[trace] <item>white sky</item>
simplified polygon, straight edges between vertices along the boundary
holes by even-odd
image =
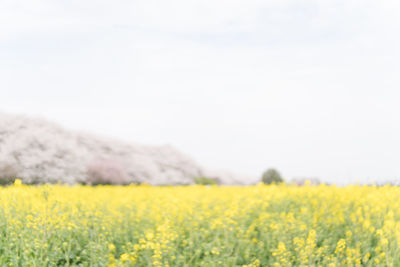
[[[400,180],[400,52],[400,5],[398,1],[342,0],[327,1],[307,0],[214,0],[206,1],[180,0],[160,1],[148,0],[78,1],[42,0],[34,1],[0,0],[0,110],[47,117],[71,129],[81,129],[140,143],[173,145],[191,156],[204,166],[257,176],[267,167],[276,167],[286,178],[301,177],[317,177],[324,181],[339,183]]]

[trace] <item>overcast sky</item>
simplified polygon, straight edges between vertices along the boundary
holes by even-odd
[[[32,1],[0,0],[0,110],[13,113],[21,113],[49,118],[68,128],[88,131],[145,144],[171,144],[191,156],[203,166],[257,176],[267,167],[276,167],[286,178],[301,177],[315,177],[335,183],[400,180],[400,15],[399,1],[339,0],[330,1],[304,0],[212,0],[208,1],[178,0],[163,1],[145,0],[111,0]]]

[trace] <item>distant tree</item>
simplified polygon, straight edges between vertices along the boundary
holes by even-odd
[[[88,166],[87,175],[87,183],[90,185],[122,185],[126,184],[129,179],[128,175],[122,166],[118,162],[111,160],[97,160]]]
[[[264,184],[281,183],[283,182],[283,179],[280,174],[276,169],[272,168],[270,168],[263,173],[262,177],[262,181]]]
[[[218,184],[217,180],[213,178],[210,178],[202,176],[200,177],[198,177],[194,178],[194,180],[195,184],[202,185],[214,185]]]
[[[66,130],[56,124],[46,120],[8,114],[0,112],[0,183],[11,184],[15,176],[22,179],[25,184],[61,183],[72,184],[76,183],[97,184],[122,184],[136,182],[151,184],[193,184],[193,178],[206,171],[189,157],[174,148],[167,145],[161,146],[155,146],[126,143],[110,138]],[[113,161],[103,163],[101,159]],[[4,166],[9,163],[12,167]]]

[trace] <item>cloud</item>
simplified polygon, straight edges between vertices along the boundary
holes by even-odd
[[[302,33],[308,30],[317,31],[338,28],[344,31],[357,29],[357,25],[370,19],[371,15],[378,14],[382,8],[377,8],[373,1],[326,1],[322,2],[312,1],[280,1],[274,0],[270,1],[248,0],[245,5],[242,1],[237,0],[201,1],[185,1],[181,0],[165,1],[91,1],[49,1],[41,0],[34,3],[27,1],[10,1],[2,2],[1,15],[1,32],[14,34],[64,31],[69,32],[85,32],[89,30],[97,30],[117,26],[158,33],[162,32],[173,34],[206,34],[247,33],[262,32],[278,34],[281,30],[300,29]],[[285,32],[286,36],[297,32]],[[387,12],[385,8],[384,18],[387,19]]]

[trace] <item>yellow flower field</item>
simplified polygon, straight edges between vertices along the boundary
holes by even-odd
[[[298,187],[281,185],[240,187],[194,186],[169,187],[133,186],[101,186],[95,187],[54,185],[28,186],[17,183],[13,186],[0,188],[0,266],[7,266],[400,266],[400,187],[351,186],[345,187],[314,186]]]

